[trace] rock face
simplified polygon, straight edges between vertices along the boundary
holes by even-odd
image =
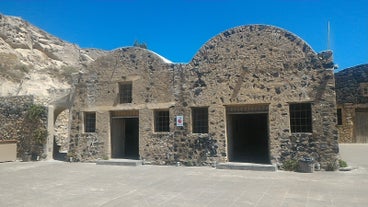
[[[108,53],[106,51],[95,49],[81,49],[77,45],[66,42],[48,33],[17,17],[4,16],[0,14],[0,97],[4,97],[4,100],[12,101],[17,96],[22,100],[24,95],[34,97],[34,103],[41,104],[46,106],[53,103],[53,98],[57,96],[58,91],[69,90],[71,86],[71,74],[85,70],[86,65],[93,61],[97,58]],[[68,117],[63,113],[57,120],[56,131],[55,135],[56,141],[62,151],[66,151],[68,147]],[[16,131],[19,125],[10,123],[7,127],[11,127]]]
[[[189,165],[208,165],[218,162],[234,161],[279,164],[291,159],[298,159],[305,156],[310,157],[321,163],[322,167],[335,162],[338,155],[338,142],[337,144],[335,85],[331,52],[316,53],[301,39],[287,31],[270,26],[250,25],[227,30],[208,41],[188,64],[177,64],[169,63],[156,54],[148,50],[133,47],[119,49],[108,55],[98,59],[89,66],[90,73],[80,74],[75,83],[75,92],[71,112],[71,136],[70,155],[77,160],[90,160],[102,158],[134,157],[158,164],[172,164],[179,162]],[[176,122],[183,117],[183,122]]]
[[[94,49],[80,49],[77,45],[69,43],[47,33],[25,21],[20,18],[7,16],[0,14],[0,79],[1,81],[0,96],[21,95],[35,95],[36,101],[47,102],[50,96],[48,90],[52,89],[69,88],[70,84],[67,80],[69,75],[74,72],[81,70],[89,63],[98,57],[107,53],[105,51]]]

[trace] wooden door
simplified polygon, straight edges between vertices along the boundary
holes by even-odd
[[[111,157],[114,158],[123,158],[125,153],[125,120],[121,118],[114,118],[112,119],[111,130]]]
[[[357,109],[355,113],[355,134],[356,142],[359,143],[368,143],[368,109],[362,110],[364,109]]]

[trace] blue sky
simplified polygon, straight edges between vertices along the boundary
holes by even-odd
[[[242,25],[255,24],[264,24],[277,26],[287,30],[302,38],[317,52],[327,50],[327,25],[329,20],[331,27],[331,49],[333,50],[335,63],[342,69],[364,63],[368,63],[368,0],[254,0],[250,1],[242,0],[106,0],[0,0],[0,13],[7,15],[19,16],[46,31],[62,39],[79,45],[84,48],[97,48],[109,50],[132,45],[135,40],[146,43],[150,49],[174,62],[189,62],[201,46],[214,36],[230,28]]]

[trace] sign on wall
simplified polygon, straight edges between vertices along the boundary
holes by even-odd
[[[176,116],[176,126],[183,126],[183,116]]]

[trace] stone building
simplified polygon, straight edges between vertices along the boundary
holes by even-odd
[[[368,64],[360,65],[346,69],[336,73],[336,86],[337,106],[339,138],[339,142],[352,143],[368,143]]]
[[[151,51],[135,47],[117,49],[106,56],[98,59],[89,66],[89,73],[79,75],[75,80],[74,93],[70,110],[71,119],[69,156],[81,161],[101,159],[122,158],[143,159],[154,164],[172,164],[178,162],[188,165],[207,165],[224,162],[243,162],[277,164],[290,159],[298,159],[304,156],[312,157],[324,166],[335,161],[338,155],[338,133],[336,127],[336,115],[335,84],[331,51],[318,54],[304,41],[290,32],[271,26],[251,25],[233,28],[219,34],[205,43],[189,64],[180,64],[172,63]]]

